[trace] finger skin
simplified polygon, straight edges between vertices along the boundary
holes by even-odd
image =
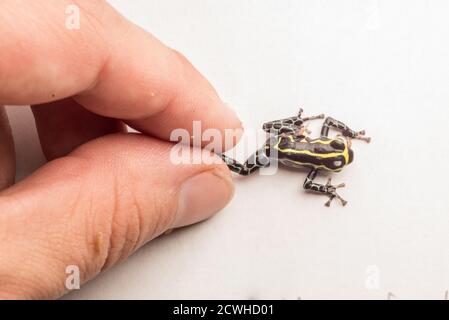
[[[148,241],[175,227],[197,222],[208,217],[226,205],[232,196],[233,187],[229,172],[223,164],[184,164],[174,165],[170,160],[171,144],[136,134],[114,134],[85,144],[67,156],[49,163],[27,179],[0,193],[0,287],[0,298],[55,298],[65,293],[66,266],[73,265],[79,266],[82,283],[89,280],[101,271],[123,260]],[[198,189],[187,191],[187,199],[182,196],[186,191],[185,187],[191,188],[191,180],[199,186],[198,177],[217,177],[213,184],[203,185]],[[204,204],[211,205],[207,200],[213,197],[214,209],[195,211]],[[183,221],[178,223],[180,211],[184,212]],[[193,152],[207,153],[196,148]],[[181,202],[186,199],[194,203]]]
[[[4,106],[0,106],[0,191],[8,187],[14,183],[15,177],[15,152],[13,139],[11,130],[6,112]]]
[[[70,98],[41,105],[37,105],[32,107],[37,129],[44,154],[49,161],[66,155],[82,144],[95,139],[109,134],[121,132],[126,132],[125,126],[121,121],[97,115],[87,110],[81,106],[72,99]]]
[[[0,3],[0,53],[0,103],[21,105],[26,104],[40,104],[63,99],[73,96],[75,100],[89,110],[103,116],[126,120],[130,125],[146,133],[168,140],[171,130],[178,128],[191,129],[193,121],[201,121],[202,129],[216,128],[220,130],[241,128],[241,124],[234,112],[223,104],[212,86],[182,55],[166,46],[149,33],[126,20],[104,1],[96,0],[79,0],[74,2],[80,7],[80,30],[69,30],[63,22],[67,20],[66,9],[74,1],[62,0],[49,0],[44,2],[5,0]]]

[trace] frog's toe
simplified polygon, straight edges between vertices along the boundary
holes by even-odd
[[[326,185],[330,190],[328,195],[329,197],[329,199],[325,204],[326,207],[330,207],[331,204],[334,199],[338,199],[342,205],[342,206],[346,206],[348,203],[348,201],[347,201],[340,196],[336,191],[337,189],[345,187],[347,185],[344,183],[342,183],[336,186],[334,186],[331,184],[331,180],[330,177]]]
[[[371,137],[360,137],[359,139],[368,143],[371,143],[372,140]]]
[[[358,132],[355,137],[355,139],[358,139],[364,141],[368,143],[370,143],[372,139],[370,138],[372,137],[365,137],[366,133],[366,132],[367,131],[363,130],[359,132]]]

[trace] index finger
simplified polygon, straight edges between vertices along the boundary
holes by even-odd
[[[215,128],[220,130],[240,128],[241,124],[234,112],[224,105],[211,85],[183,56],[163,44],[150,34],[126,20],[104,1],[76,0],[80,21],[79,28],[67,26],[67,8],[71,8],[73,1],[51,0],[43,2],[6,0],[0,3],[0,91],[0,104],[41,104],[73,96],[75,100],[89,110],[100,115],[124,120],[135,128],[163,139],[168,139],[171,131],[177,128],[192,130],[193,120],[201,121],[202,129]]]

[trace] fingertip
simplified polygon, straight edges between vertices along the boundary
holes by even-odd
[[[189,178],[182,185],[180,190],[178,206],[173,224],[173,228],[177,228],[193,224],[205,220],[209,218],[222,209],[230,202],[234,194],[234,186],[228,173],[221,169],[213,169],[199,174]]]

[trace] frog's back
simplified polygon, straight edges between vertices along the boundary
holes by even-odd
[[[303,167],[315,169],[325,169],[333,171],[339,171],[345,163],[345,154],[344,156],[345,145],[340,140],[327,138],[311,139],[301,136],[299,137],[292,135],[290,136],[281,136],[277,137],[277,142],[274,147],[276,156],[275,157],[283,164],[289,167],[295,167],[293,168]]]

